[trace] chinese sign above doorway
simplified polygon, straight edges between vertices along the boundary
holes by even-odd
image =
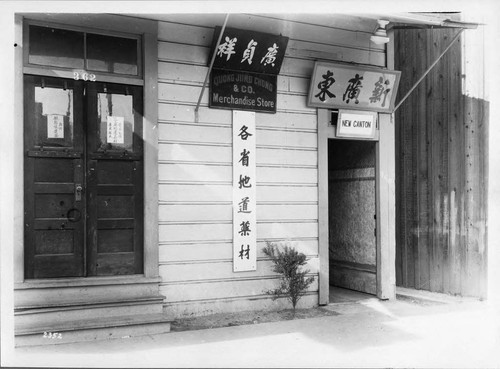
[[[278,75],[284,58],[288,41],[288,37],[246,30],[231,28],[225,28],[219,45],[215,45],[222,28],[218,26],[215,28],[213,50],[215,50],[216,56],[214,61],[213,68],[220,69]]]
[[[276,98],[277,76],[273,75],[259,74],[244,72],[237,72],[221,70],[213,70],[211,74],[210,86],[209,105],[211,107],[245,110],[276,113]]]
[[[236,272],[256,270],[256,256],[257,252],[256,235],[256,164],[255,113],[251,112],[233,111],[233,271]]]
[[[359,66],[350,66],[330,63],[316,62],[313,73],[309,92],[308,105],[312,107],[331,108],[340,108],[373,111],[391,113],[394,108],[394,101],[396,96],[399,83],[400,73],[399,71],[370,68]]]

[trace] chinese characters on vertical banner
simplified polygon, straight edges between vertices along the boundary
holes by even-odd
[[[256,270],[256,175],[255,112],[233,111],[233,272]]]
[[[350,66],[330,63],[316,62],[310,87],[308,103],[309,106],[327,108],[340,108],[384,112],[392,113],[394,107],[394,102],[398,88],[400,73],[399,71],[370,68],[359,66]]]

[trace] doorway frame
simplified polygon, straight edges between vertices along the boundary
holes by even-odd
[[[395,299],[395,203],[396,199],[395,186],[395,133],[394,120],[391,114],[378,113],[378,127],[375,138],[368,140],[376,142],[375,149],[376,153],[375,174],[376,238],[376,282],[377,290],[376,295],[380,300]],[[331,109],[318,109],[317,113],[318,121],[318,214],[319,248],[320,269],[319,274],[319,305],[328,305],[329,301],[329,216],[328,153],[328,139],[341,139],[335,135],[335,126],[330,124]]]
[[[51,280],[24,280],[24,181],[23,130],[23,89],[23,74],[31,69],[24,66],[23,44],[24,26],[26,22],[36,22],[40,24],[59,24],[62,28],[75,27],[102,34],[123,33],[139,35],[142,37],[143,67],[142,81],[136,83],[143,86],[143,136],[144,146],[143,151],[144,169],[143,180],[144,196],[143,275],[120,276],[116,283],[122,284],[127,280],[141,279],[155,282],[159,281],[158,218],[158,125],[157,113],[158,92],[157,88],[158,68],[158,25],[156,20],[141,19],[109,14],[95,14],[88,16],[76,13],[72,14],[19,13],[15,15],[15,38],[18,45],[15,50],[14,105],[14,134],[16,145],[14,160],[19,172],[15,179],[14,238],[14,288],[28,288],[32,286],[38,287],[44,285],[70,285],[75,283],[75,278],[70,279],[62,278]],[[109,277],[92,277],[92,279],[80,277],[82,283],[100,283],[100,279],[109,279]],[[122,83],[131,79],[108,77],[109,82]]]

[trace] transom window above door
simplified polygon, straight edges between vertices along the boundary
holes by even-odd
[[[81,70],[97,73],[136,77],[142,77],[141,54],[141,37],[133,35],[120,35],[100,34],[71,29],[60,28],[53,26],[33,24],[27,24],[27,32],[25,54],[25,65],[35,67],[60,68],[64,69]]]

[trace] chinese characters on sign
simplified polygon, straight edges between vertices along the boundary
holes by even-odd
[[[256,174],[255,113],[251,112],[233,111],[233,272],[256,270]]]
[[[400,73],[399,71],[368,68],[360,66],[349,66],[337,64],[317,62],[315,65],[310,87],[308,105],[313,107],[332,108],[341,108],[359,110],[365,110],[391,113],[394,108],[394,102],[398,88]]]
[[[47,117],[47,138],[57,138],[64,139],[64,117],[63,115],[55,114],[48,114]]]
[[[277,75],[279,73],[284,56],[288,41],[288,37],[246,30],[231,28],[225,28],[224,33],[221,38],[219,45],[214,45],[221,31],[221,27],[215,27],[214,44],[212,50],[215,50],[216,56],[214,62],[213,68],[237,71],[246,71],[250,72]]]
[[[107,116],[107,143],[124,144],[124,117],[112,116]]]
[[[277,79],[285,54],[288,38],[283,36],[226,27],[218,45],[216,43],[221,32],[221,27],[216,27],[213,41],[214,64],[211,72],[209,106],[215,108],[237,109],[242,110],[275,113],[277,96]]]

